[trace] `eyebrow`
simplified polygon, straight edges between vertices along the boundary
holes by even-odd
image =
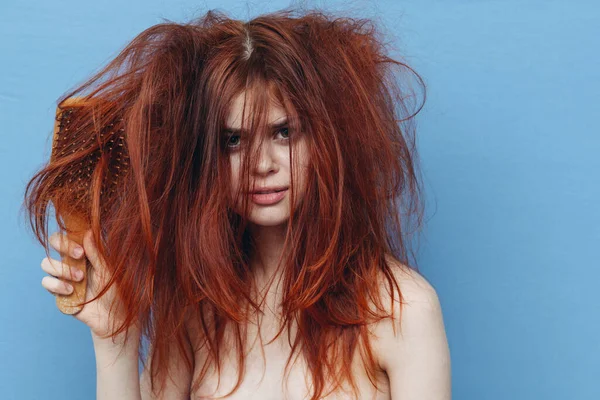
[[[283,127],[287,125],[289,121],[288,120],[288,116],[284,117],[279,121],[275,123],[271,124],[269,124],[269,128],[272,130],[278,129]],[[239,129],[235,129],[226,126],[224,130],[223,129],[223,133],[228,134],[238,134],[242,131]]]

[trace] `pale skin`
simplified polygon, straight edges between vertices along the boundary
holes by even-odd
[[[401,314],[399,304],[393,309],[401,326],[394,334],[390,319],[372,325],[369,330],[374,334],[372,344],[376,361],[383,371],[378,378],[380,382],[379,393],[371,384],[358,358],[352,366],[361,399],[388,400],[451,400],[451,375],[450,356],[439,299],[435,290],[427,280],[416,272],[405,268],[406,273],[395,273],[405,302]],[[248,350],[246,362],[246,374],[240,388],[227,399],[305,399],[308,393],[305,365],[301,359],[293,364],[288,379],[284,382],[283,369],[291,350],[285,333],[268,345],[279,328],[279,304],[281,300],[281,290],[277,283],[281,274],[276,271],[276,263],[282,251],[285,232],[290,210],[290,194],[286,193],[282,200],[272,205],[250,204],[250,230],[257,240],[257,252],[253,255],[251,265],[255,272],[258,287],[265,296],[263,315],[259,324],[251,320],[248,331]],[[75,316],[91,328],[97,363],[97,399],[158,399],[150,390],[147,370],[139,378],[137,366],[139,337],[124,343],[101,338],[107,331],[106,309],[100,304],[91,303]],[[261,146],[257,168],[249,173],[251,181],[258,186],[290,186],[291,168],[287,146],[294,145],[294,188],[297,204],[301,201],[305,184],[303,172],[309,161],[304,137],[288,142],[284,128],[266,136]],[[191,384],[199,371],[187,372],[183,366],[184,362],[175,350],[170,361],[173,371],[161,399],[210,399],[209,394],[216,396],[222,395],[231,389],[237,376],[235,362],[228,356],[224,357],[221,375],[221,385],[215,393],[217,375],[209,373],[196,393],[190,393]],[[52,293],[69,294],[65,286],[69,280],[77,280],[70,273],[69,268],[58,260],[44,259],[41,268],[50,275],[43,278],[42,285]],[[244,102],[241,94],[233,103],[227,122],[232,129],[239,129]],[[198,326],[191,318],[187,326],[191,341],[188,350],[193,355],[199,370],[204,355],[195,351]],[[86,236],[83,251],[94,267],[94,273],[101,274],[102,264],[90,240]],[[49,242],[59,252],[74,255],[76,244],[52,234]],[[275,123],[285,120],[285,109],[274,103],[268,113],[268,122]],[[239,152],[235,147],[236,139],[230,142],[230,153],[233,178],[239,174]],[[337,391],[323,398],[329,399],[351,399],[349,392]],[[401,264],[389,255],[386,261],[395,267]],[[94,294],[95,285],[90,285],[88,299]],[[238,182],[234,178],[232,192],[237,188]],[[120,349],[125,351],[117,358]],[[384,297],[383,304],[390,304]]]

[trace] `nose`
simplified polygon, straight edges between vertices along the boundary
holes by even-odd
[[[265,176],[277,171],[277,165],[274,152],[272,151],[274,150],[269,140],[266,140],[261,143],[258,143],[258,149],[255,149],[258,159],[253,171],[254,174],[260,176]]]

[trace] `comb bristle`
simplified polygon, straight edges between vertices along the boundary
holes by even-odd
[[[101,184],[101,203],[105,212],[110,209],[109,204],[113,196],[117,192],[115,188],[127,170],[128,165],[124,142],[125,142],[124,131],[122,124],[123,119],[120,118],[104,126],[96,134],[88,121],[89,129],[85,130],[87,121],[82,121],[82,116],[77,116],[80,111],[84,117],[87,111],[84,104],[77,106],[58,110],[58,129],[53,146],[53,158],[59,158],[63,156],[72,156],[79,152],[89,152],[79,162],[73,161],[72,168],[65,169],[62,181],[66,181],[69,185],[69,192],[74,198],[77,211],[89,214],[90,200],[90,183],[93,171],[102,156],[106,157],[108,161],[103,174],[103,180]],[[74,129],[70,124],[75,121],[80,124]],[[91,149],[95,145],[96,149]]]

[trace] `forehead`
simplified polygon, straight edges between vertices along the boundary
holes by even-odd
[[[246,94],[246,100],[244,100],[244,92],[240,92],[233,100],[228,114],[226,120],[226,128],[239,129],[242,125],[242,113],[244,112],[245,122],[248,123],[252,115],[249,115],[252,105],[252,98],[250,94]],[[283,119],[287,116],[285,108],[277,101],[273,100],[268,105],[266,118],[268,123],[276,122]]]

